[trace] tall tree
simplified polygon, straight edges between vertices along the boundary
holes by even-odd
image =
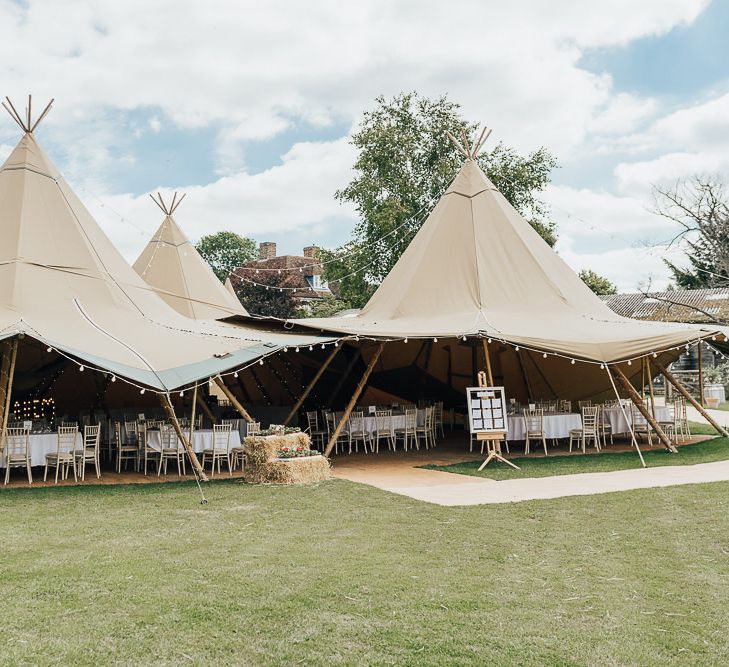
[[[598,274],[592,270],[587,269],[581,271],[578,275],[589,288],[597,295],[612,295],[617,293],[617,287],[608,279]]]
[[[367,112],[351,140],[359,152],[354,168],[355,176],[347,186],[336,193],[338,200],[354,204],[360,216],[350,243],[330,253],[324,253],[327,281],[338,283],[339,294],[356,306],[362,306],[394,265],[461,167],[463,158],[447,137],[447,131],[459,137],[462,128],[472,136],[477,126],[464,120],[458,105],[444,97],[429,99],[412,92],[399,95],[390,100],[378,96],[374,110]],[[525,217],[551,246],[556,240],[555,226],[548,218],[548,209],[537,196],[548,182],[557,161],[543,148],[524,156],[499,143],[493,150],[481,154],[477,159],[484,171],[515,208]]]
[[[664,259],[673,274],[677,287],[684,289],[725,286],[729,280],[729,199],[725,183],[717,177],[694,176],[678,182],[672,188],[662,189],[654,186],[655,206],[653,211],[679,225],[679,230],[671,243],[685,242],[688,266],[682,267]]]
[[[250,314],[288,319],[296,315],[297,305],[291,289],[281,289],[284,279],[271,272],[265,272],[255,276],[255,282],[249,282],[235,273],[231,274],[231,282],[238,299]]]
[[[246,262],[255,259],[258,255],[256,243],[252,239],[243,237],[231,231],[222,231],[211,235],[203,236],[196,246],[197,251],[209,264],[220,281],[224,282],[232,270]]]

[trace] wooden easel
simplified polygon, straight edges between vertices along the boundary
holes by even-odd
[[[520,468],[502,456],[501,449],[501,443],[506,437],[506,432],[491,432],[489,433],[477,433],[475,438],[479,441],[486,442],[487,457],[478,469],[479,472],[488,465],[493,459],[506,464],[519,471]],[[479,387],[485,387],[489,386],[489,381],[486,372],[480,371],[477,376]],[[486,344],[484,341],[484,350],[486,355],[487,367],[490,376],[490,361]]]

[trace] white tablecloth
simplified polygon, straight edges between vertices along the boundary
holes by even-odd
[[[578,429],[582,427],[581,414],[565,413],[558,414],[544,414],[544,428],[546,438],[568,438],[571,429]],[[507,440],[511,441],[524,440],[525,428],[524,415],[510,415],[508,418],[508,425]]]
[[[45,466],[46,458],[46,454],[57,452],[57,433],[44,433],[42,434],[31,434],[29,437],[30,457],[32,466]],[[81,447],[82,443],[82,436],[80,432],[76,435],[76,447]],[[3,452],[2,459],[2,467],[5,467],[5,455]]]
[[[195,452],[202,452],[203,450],[212,448],[213,444],[213,429],[208,429],[196,430],[193,433],[192,445]],[[160,434],[158,430],[149,430],[147,433],[148,446],[156,450],[160,450]],[[230,434],[230,449],[241,446],[240,434],[237,430],[232,430]],[[183,431],[189,438],[189,428]]]
[[[617,407],[606,408],[604,411],[606,421],[611,425],[614,434],[620,434],[629,433],[629,428],[628,423],[632,421],[631,406],[626,404],[625,409],[628,419],[627,423],[621,408]],[[655,406],[656,416],[658,421],[671,421],[671,409],[664,406]]]
[[[373,434],[376,428],[376,417],[373,415],[368,415],[366,414],[364,418],[365,426],[365,430],[371,435]],[[405,414],[397,414],[391,416],[393,430],[403,428],[405,427]],[[417,414],[417,425],[422,426],[425,422],[425,410],[418,409]]]

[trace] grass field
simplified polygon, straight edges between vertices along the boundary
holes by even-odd
[[[497,506],[442,508],[340,480],[314,487],[274,488],[219,482],[206,486],[211,504],[200,506],[193,484],[17,489],[0,491],[0,524],[4,540],[0,560],[3,664],[164,664],[519,665],[727,664],[729,609],[729,483],[717,483]]]
[[[467,461],[446,465],[426,465],[421,467],[425,468],[498,480],[596,472],[632,469],[641,466],[636,451],[606,452],[598,454],[580,455],[550,455],[546,457],[510,457],[510,460],[520,467],[519,471],[501,463],[491,463],[481,471],[477,470],[483,461]],[[643,441],[641,448],[647,466],[691,465],[729,459],[729,438],[716,437],[710,440],[679,446],[679,454],[672,454],[656,443],[651,448]],[[715,433],[709,426],[691,423],[691,430],[694,435]]]

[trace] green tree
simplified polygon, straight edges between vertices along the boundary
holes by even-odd
[[[684,241],[689,266],[681,267],[665,259],[679,289],[693,289],[725,286],[729,280],[729,196],[726,191],[726,184],[717,177],[695,176],[676,183],[672,188],[664,189],[654,187],[655,204],[654,212],[678,225],[679,230],[672,243]]]
[[[200,254],[208,263],[220,281],[224,283],[230,272],[244,263],[254,259],[258,256],[256,243],[252,239],[243,237],[233,232],[227,231],[223,231],[210,235],[203,236],[195,247]]]
[[[250,314],[255,315],[281,318],[286,319],[294,317],[297,311],[296,302],[290,289],[281,289],[283,278],[271,272],[266,272],[255,275],[255,282],[250,282],[235,274],[231,274],[231,282],[238,299]]]
[[[325,277],[330,283],[337,282],[342,297],[360,308],[394,265],[461,167],[464,159],[448,138],[447,131],[459,137],[462,127],[471,138],[477,126],[464,120],[458,105],[444,97],[429,99],[412,92],[399,95],[390,100],[378,96],[374,110],[367,111],[351,142],[360,151],[354,166],[355,176],[347,186],[335,194],[341,202],[353,203],[360,216],[351,242],[333,252],[323,253],[326,268]],[[497,187],[517,210],[525,217],[551,246],[556,240],[555,226],[548,218],[548,209],[537,197],[547,184],[556,160],[543,148],[524,156],[500,143],[494,149],[478,156],[477,161]]]
[[[608,279],[598,274],[592,270],[581,270],[579,276],[588,287],[597,295],[612,295],[617,293],[617,287]]]
[[[300,308],[296,316],[306,318],[320,318],[331,317],[343,310],[351,308],[350,303],[333,296],[327,296],[319,300],[312,301],[307,308]]]

